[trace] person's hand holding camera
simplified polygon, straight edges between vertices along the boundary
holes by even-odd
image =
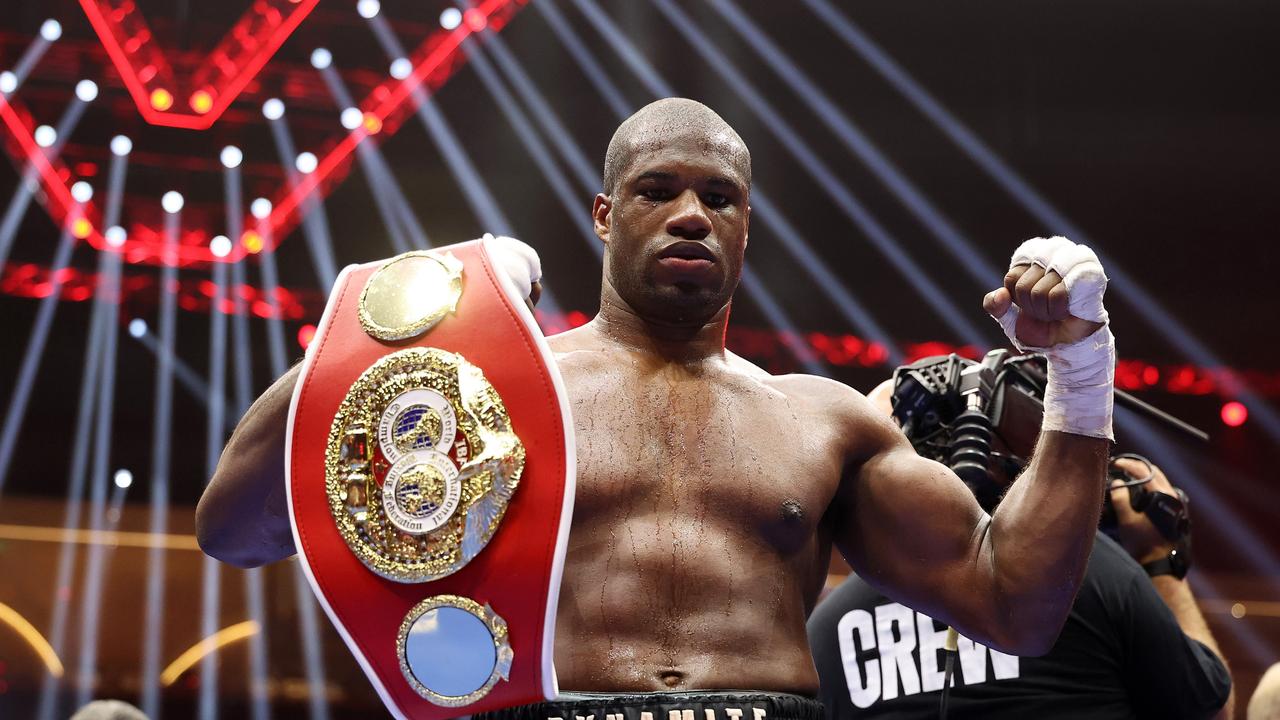
[[[1116,512],[1118,537],[1122,546],[1140,564],[1146,564],[1168,557],[1176,548],[1175,542],[1168,539],[1160,532],[1146,514],[1134,510],[1130,501],[1130,490],[1118,479],[1113,479],[1110,491],[1112,504]],[[1177,493],[1164,474],[1158,467],[1130,458],[1115,458],[1112,463],[1132,479],[1141,479],[1151,474],[1151,479],[1144,487],[1150,491],[1158,491],[1173,496]]]

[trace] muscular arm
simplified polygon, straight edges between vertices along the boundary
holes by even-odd
[[[301,366],[295,366],[258,398],[238,424],[222,454],[215,473],[199,502],[196,513],[196,531],[200,547],[211,556],[239,567],[255,567],[285,558],[296,552],[288,517],[284,472],[284,450],[288,412],[293,391]]]
[[[860,457],[853,458],[836,500],[841,524],[836,529],[836,541],[856,571],[887,595],[955,626],[964,635],[1000,650],[1021,655],[1041,655],[1052,646],[1069,612],[1087,563],[1098,519],[1104,485],[1108,444],[1106,440],[1053,431],[1042,433],[1031,462],[992,517],[983,512],[963,482],[946,467],[918,456],[898,429],[860,396],[851,401],[851,433],[865,442]]]

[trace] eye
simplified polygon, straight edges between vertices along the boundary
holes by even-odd
[[[730,204],[730,199],[725,195],[718,193],[704,193],[702,197],[703,202],[709,207],[714,208],[720,208]]]
[[[647,199],[655,201],[660,201],[670,199],[671,194],[666,188],[658,187],[649,187],[640,190],[639,194]]]

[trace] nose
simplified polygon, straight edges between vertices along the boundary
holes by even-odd
[[[687,189],[672,203],[672,213],[667,222],[666,229],[669,235],[689,240],[701,240],[711,233],[712,228],[710,220],[696,192],[692,189]]]

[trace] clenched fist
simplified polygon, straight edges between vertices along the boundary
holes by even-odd
[[[984,300],[984,309],[1001,323],[1010,339],[1021,349],[1050,347],[1075,343],[1091,335],[1107,323],[1107,314],[1101,303],[1107,279],[1095,254],[1086,246],[1077,244],[1061,237],[1028,239],[1015,253],[1002,287],[987,294]]]
[[[1043,429],[1113,439],[1112,422],[1115,345],[1102,302],[1108,280],[1095,254],[1089,248],[1060,237],[1028,239],[1014,253],[1003,286],[986,295],[983,306],[1002,327],[1006,335],[1020,351],[1042,351],[1048,359],[1048,381],[1045,392]]]

